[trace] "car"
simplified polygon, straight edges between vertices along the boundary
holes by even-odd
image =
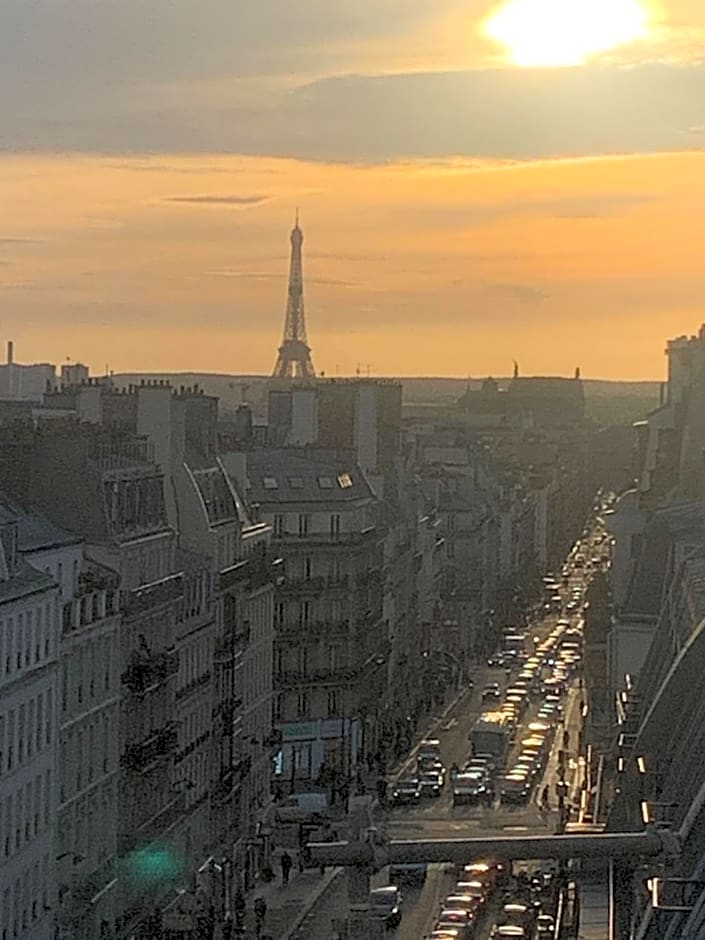
[[[514,769],[520,772],[528,771],[529,776],[534,780],[540,773],[542,769],[542,763],[536,754],[522,752],[515,760],[514,765]]]
[[[443,907],[445,909],[462,910],[466,911],[469,915],[476,915],[482,904],[481,900],[471,895],[450,894],[445,900]]]
[[[475,898],[479,906],[485,905],[488,895],[488,886],[478,879],[465,879],[462,877],[456,882],[453,894],[458,895]]]
[[[497,701],[501,696],[501,692],[499,683],[493,682],[485,685],[482,691],[481,699],[483,704]]]
[[[527,801],[531,791],[531,775],[527,772],[523,770],[514,770],[503,777],[500,783],[500,801],[504,804],[513,804],[524,803]]]
[[[369,896],[369,910],[370,916],[373,920],[380,921],[389,929],[394,929],[399,926],[402,916],[402,897],[400,889],[394,885],[372,889]]]
[[[433,771],[431,772],[423,773],[418,777],[420,791],[422,797],[429,797],[436,798],[440,796],[443,788],[443,777],[441,773]]]
[[[465,940],[469,935],[468,927],[461,927],[436,926],[432,931],[428,940]]]
[[[419,802],[422,794],[419,779],[417,778],[407,778],[409,779],[400,780],[393,789],[391,799],[392,804],[397,806],[414,804]]]
[[[460,908],[447,908],[444,906],[439,915],[434,928],[435,930],[442,929],[459,929],[464,932],[461,936],[471,937],[473,935],[476,918],[476,912]]]
[[[421,760],[425,758],[432,758],[436,760],[440,760],[440,741],[437,739],[426,739],[421,742],[417,750],[417,760]]]
[[[494,654],[487,659],[487,666],[490,668],[502,668],[505,664],[505,658],[502,654],[498,653]]]
[[[442,786],[445,781],[445,768],[441,761],[435,758],[427,757],[417,759],[417,773],[420,777],[421,774],[435,773],[438,774],[442,777]]]
[[[328,816],[329,812],[328,798],[325,793],[308,792],[306,793],[292,794],[276,805],[275,812],[275,818],[278,823],[314,824],[323,822]]]
[[[497,922],[501,925],[516,925],[528,930],[534,922],[534,911],[529,905],[518,901],[511,901],[504,904],[500,915]]]
[[[539,914],[536,920],[536,940],[549,940],[549,938],[553,938],[555,933],[555,924],[554,919],[551,915],[545,914]]]
[[[538,735],[550,739],[555,730],[552,724],[548,722],[540,720],[529,722],[526,729],[529,735]]]
[[[487,774],[480,770],[459,773],[453,783],[453,806],[466,804],[475,805],[479,803],[490,803],[492,799],[488,786]]]
[[[494,927],[491,934],[491,940],[528,940],[527,932],[520,925],[500,925]]]
[[[476,756],[471,756],[467,761],[462,772],[467,773],[480,772],[484,773],[489,777],[493,774],[496,768],[495,764],[490,756]]]

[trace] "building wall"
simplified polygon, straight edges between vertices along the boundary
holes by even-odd
[[[58,644],[57,589],[46,586],[31,596],[0,604],[0,804],[0,935],[27,940],[51,940],[54,934],[51,914],[56,895],[56,794],[58,734],[57,708],[58,688]]]
[[[0,397],[18,400],[26,400],[40,402],[47,388],[47,383],[53,384],[55,380],[55,366],[47,364],[40,364],[24,365],[16,363],[0,364]]]

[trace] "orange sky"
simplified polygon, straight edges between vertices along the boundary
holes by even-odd
[[[705,6],[701,0],[638,0],[650,14],[647,37],[595,56],[578,67],[519,69],[482,28],[504,0],[315,0],[201,1],[85,0],[7,0],[0,4],[0,87],[10,90],[0,110],[0,289],[3,340],[14,338],[17,361],[85,361],[95,370],[270,372],[282,336],[291,223],[298,205],[304,234],[305,304],[315,367],[330,374],[369,370],[372,374],[507,375],[516,359],[524,373],[571,374],[578,364],[586,377],[662,378],[666,339],[697,330],[704,315],[705,124]],[[606,9],[604,0],[570,0],[585,11]],[[535,21],[541,43],[555,25]],[[520,0],[540,11],[550,0]]]
[[[93,369],[138,370],[270,371],[282,328],[288,258],[288,234],[296,204],[300,206],[304,235],[305,294],[309,335],[317,369],[344,374],[369,365],[372,374],[506,375],[516,357],[525,372],[569,373],[578,364],[588,376],[634,378],[662,376],[664,339],[699,327],[705,283],[702,249],[705,209],[705,155],[695,153],[465,168],[461,163],[354,167],[260,158],[35,158],[7,156],[0,161],[0,196],[7,235],[0,243],[0,283],[5,301],[4,338],[14,338],[18,360],[87,361]]]

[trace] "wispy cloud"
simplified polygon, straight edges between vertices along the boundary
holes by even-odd
[[[288,277],[287,273],[226,270],[214,270],[204,272],[205,276],[217,278],[245,279],[258,280],[284,280]],[[361,285],[352,281],[330,278],[311,276],[306,276],[306,284],[313,284],[338,287],[350,289],[359,288]]]
[[[161,201],[172,203],[203,205],[222,205],[246,207],[258,205],[268,201],[272,197],[265,195],[241,195],[219,194],[199,194],[195,195],[183,195],[166,197]]]
[[[548,296],[546,292],[539,288],[533,285],[520,283],[496,283],[489,285],[488,289],[490,293],[497,295],[501,295],[527,305],[536,305],[545,301]]]

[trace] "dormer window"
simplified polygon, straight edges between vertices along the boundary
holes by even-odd
[[[337,478],[338,484],[341,489],[346,489],[352,487],[353,483],[351,476],[347,473],[340,473]]]
[[[263,479],[263,485],[264,489],[269,490],[274,490],[278,489],[278,482],[276,478],[271,476],[265,476]]]

